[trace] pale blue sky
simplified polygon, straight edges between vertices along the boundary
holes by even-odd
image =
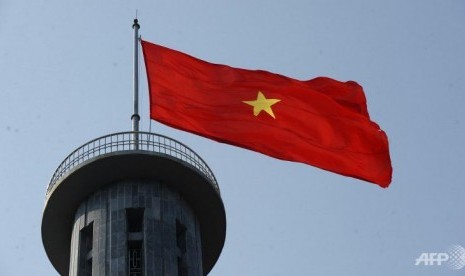
[[[0,235],[2,239],[0,251],[0,275],[57,275],[44,253],[40,233],[41,217],[46,186],[58,164],[78,146],[101,135],[131,129],[132,71],[132,20],[138,8],[143,39],[183,51],[210,62],[251,69],[262,69],[301,79],[326,76],[341,80],[355,80],[365,88],[370,115],[389,135],[394,172],[391,187],[385,190],[362,181],[341,176],[301,164],[281,161],[256,153],[215,142],[153,123],[152,130],[181,141],[200,154],[213,170],[220,184],[227,215],[227,237],[223,252],[210,276],[313,275],[464,275],[465,269],[453,271],[445,267],[414,267],[415,259],[423,252],[441,252],[454,243],[465,247],[465,149],[463,144],[465,140],[465,2],[461,0],[427,1],[303,1],[48,1],[0,0],[0,192]],[[149,129],[146,71],[141,72],[141,125],[143,130]]]

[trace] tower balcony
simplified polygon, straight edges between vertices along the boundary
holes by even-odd
[[[75,150],[66,157],[54,172],[46,191],[46,197],[48,197],[57,183],[78,167],[93,160],[117,153],[126,153],[143,152],[177,160],[187,166],[189,166],[200,173],[211,182],[212,187],[220,194],[220,190],[216,179],[212,171],[203,159],[192,150],[181,142],[165,136],[148,132],[133,132],[129,131],[115,133],[99,137],[86,143]]]
[[[182,201],[186,202],[195,215],[201,233],[200,237],[203,272],[206,274],[211,270],[218,259],[224,245],[226,230],[226,220],[225,211],[217,181],[212,171],[203,159],[187,146],[173,139],[162,135],[146,132],[121,132],[103,136],[90,141],[81,146],[68,155],[55,171],[46,189],[45,204],[42,221],[42,238],[45,250],[52,264],[61,275],[66,275],[70,272],[71,248],[72,233],[77,209],[84,202],[92,199],[95,194],[129,181],[135,185],[139,183],[151,183],[165,187],[177,193]],[[118,202],[118,206],[127,204],[128,198],[118,191],[113,202]],[[144,196],[140,195],[137,204],[142,204]]]

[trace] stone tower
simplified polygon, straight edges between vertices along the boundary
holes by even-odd
[[[226,223],[224,207],[216,179],[207,164],[193,151],[181,143],[170,138],[152,133],[131,131],[111,134],[93,140],[76,149],[58,166],[47,188],[42,223],[42,239],[47,254],[55,269],[62,275],[123,275],[127,276],[152,275],[195,276],[206,275],[213,267],[219,257],[225,241]]]

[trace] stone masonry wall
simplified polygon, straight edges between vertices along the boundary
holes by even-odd
[[[142,237],[143,275],[148,276],[178,276],[178,263],[179,251],[176,234],[176,220],[185,227],[186,249],[184,260],[185,271],[188,276],[203,276],[200,230],[195,215],[187,204],[178,193],[155,181],[122,181],[105,187],[92,195],[80,205],[75,214],[75,221],[72,232],[70,263],[70,276],[77,276],[84,275],[81,270],[83,266],[80,256],[80,231],[85,227],[92,224],[92,275],[128,276],[128,240],[126,208],[144,208]]]

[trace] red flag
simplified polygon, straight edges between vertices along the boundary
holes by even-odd
[[[354,82],[340,82],[329,78],[321,77],[306,81],[300,81],[269,72],[240,69],[206,62],[180,52],[147,42],[142,40],[142,44],[150,92],[150,114],[151,118],[167,125],[203,136],[218,141],[253,150],[280,159],[305,163],[340,174],[361,179],[387,187],[391,181],[392,172],[387,137],[377,124],[370,120],[362,87]]]

